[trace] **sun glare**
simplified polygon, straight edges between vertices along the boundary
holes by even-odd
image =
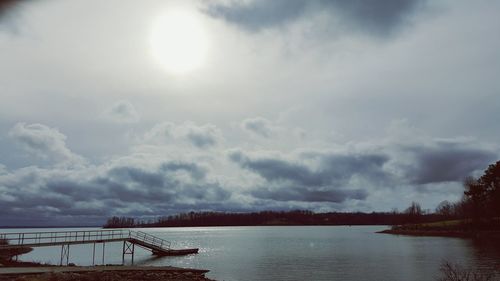
[[[175,74],[183,74],[193,70],[201,66],[205,59],[208,47],[208,42],[206,33],[201,22],[195,13],[183,10],[175,10],[167,13],[160,17],[154,22],[151,35],[151,45],[153,55],[160,64],[168,71]]]

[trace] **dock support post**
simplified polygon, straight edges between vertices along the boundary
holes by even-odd
[[[131,263],[133,266],[134,260],[135,244],[127,241],[124,241],[123,246],[122,259],[122,263],[124,266],[125,262],[125,255],[131,255]]]
[[[105,242],[103,242],[102,253],[102,264],[104,267],[105,263]]]
[[[92,262],[93,267],[95,264],[95,250],[96,244],[94,241],[93,245],[93,249]]]
[[[62,266],[65,262],[65,265],[68,265],[69,263],[69,249],[70,245],[68,244],[65,244],[61,245],[61,253],[60,266]]]

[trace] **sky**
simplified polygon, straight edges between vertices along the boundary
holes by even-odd
[[[110,215],[148,218],[192,211],[249,211],[306,209],[318,212],[380,211],[403,210],[415,201],[431,211],[443,200],[458,201],[463,193],[462,181],[468,176],[479,176],[489,164],[499,161],[500,74],[500,2],[488,0],[378,0],[303,0],[181,1],[13,0],[0,3],[0,225],[101,225]]]

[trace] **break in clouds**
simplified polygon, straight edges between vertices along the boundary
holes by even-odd
[[[341,145],[334,150],[322,150],[306,149],[283,152],[254,148],[228,147],[220,130],[212,124],[199,125],[192,122],[178,124],[165,122],[155,125],[141,136],[129,154],[113,157],[99,164],[93,164],[67,147],[65,134],[55,128],[40,124],[17,123],[12,127],[6,136],[18,144],[17,152],[46,159],[45,165],[32,166],[11,170],[2,166],[0,174],[0,203],[2,207],[0,218],[4,224],[71,224],[77,218],[78,223],[99,224],[106,216],[117,215],[147,217],[194,210],[237,211],[256,211],[266,209],[282,210],[300,208],[329,211],[350,209],[367,210],[374,208],[369,199],[382,192],[407,193],[445,193],[454,189],[439,184],[444,182],[459,187],[464,177],[480,171],[498,156],[493,149],[471,140],[457,139],[440,140],[427,138],[416,141],[397,139],[392,136],[373,142]],[[240,129],[245,130],[248,120],[244,120]],[[380,209],[389,209],[395,206],[385,206]]]

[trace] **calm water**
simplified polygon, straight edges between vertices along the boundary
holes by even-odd
[[[279,226],[275,227],[223,227],[148,229],[142,230],[173,242],[173,248],[200,247],[200,254],[181,257],[169,257],[155,258],[147,251],[136,247],[135,263],[145,265],[165,265],[209,269],[208,277],[220,280],[369,280],[397,281],[402,280],[435,280],[439,273],[440,263],[444,260],[487,269],[498,269],[500,265],[500,246],[490,243],[454,238],[428,237],[409,237],[374,233],[385,228],[378,226],[358,226],[354,227],[334,226]],[[60,247],[36,248],[32,253],[23,256],[23,260],[57,263],[60,256]],[[70,262],[80,265],[87,265],[92,263],[92,245],[70,246]],[[106,248],[105,263],[121,263],[122,243],[107,243]],[[102,263],[102,248],[98,243],[96,260]],[[29,229],[8,229],[0,232],[32,231]],[[33,231],[46,231],[41,228]]]

